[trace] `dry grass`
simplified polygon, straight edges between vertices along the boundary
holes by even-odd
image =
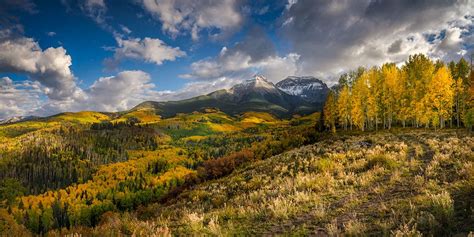
[[[391,134],[387,132],[340,137],[323,141],[254,163],[223,178],[198,185],[183,193],[171,203],[150,205],[147,209],[168,221],[161,223],[157,220],[139,221],[131,227],[133,233],[147,226],[155,233],[171,233],[175,235],[275,235],[293,233],[313,233],[320,230],[331,236],[391,235],[395,236],[446,235],[454,233],[468,234],[473,220],[463,219],[454,207],[470,196],[466,193],[456,193],[460,186],[472,185],[467,181],[474,178],[474,139],[470,134],[447,130],[435,132],[421,130]],[[362,142],[372,140],[370,146]]]

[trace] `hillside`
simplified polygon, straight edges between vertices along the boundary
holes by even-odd
[[[103,221],[101,225],[93,229],[69,232],[94,234],[104,233],[150,235],[184,235],[205,234],[221,236],[248,235],[351,235],[392,235],[401,236],[466,234],[473,230],[472,198],[474,187],[473,151],[474,139],[471,134],[457,130],[438,132],[423,130],[409,131],[402,131],[332,137],[311,145],[302,147],[246,166],[223,178],[197,185],[162,204],[153,204],[134,212],[120,215],[110,214]]]
[[[0,233],[15,233],[14,235],[27,236],[33,234],[42,234],[62,228],[89,228],[100,224],[103,216],[110,212],[118,213],[135,210],[141,206],[163,200],[177,190],[190,184],[225,176],[244,163],[255,159],[259,160],[308,143],[319,115],[315,114],[282,121],[271,114],[259,112],[246,112],[238,116],[231,116],[214,109],[162,118],[151,111],[142,109],[120,114],[107,114],[92,112],[66,113],[51,117],[0,126],[0,206]],[[222,159],[229,163],[221,164]]]

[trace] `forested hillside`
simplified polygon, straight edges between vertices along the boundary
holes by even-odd
[[[2,133],[0,198],[2,199],[1,226],[2,234],[12,230],[20,236],[29,232],[33,234],[44,234],[53,229],[97,226],[105,212],[131,211],[141,206],[171,198],[175,192],[194,184],[224,176],[243,164],[268,157],[313,141],[315,123],[319,118],[318,114],[286,120],[280,120],[269,114],[252,112],[245,113],[238,117],[231,117],[212,108],[202,112],[197,112],[190,114],[181,114],[169,119],[162,119],[149,110],[134,111],[111,117],[98,113],[84,113],[61,115],[39,120],[3,125],[0,129]]]

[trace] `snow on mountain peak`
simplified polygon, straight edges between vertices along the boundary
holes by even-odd
[[[244,91],[248,91],[255,90],[255,89],[260,90],[262,89],[266,91],[272,90],[277,90],[277,89],[274,84],[268,81],[267,81],[265,77],[260,75],[255,75],[253,78],[245,80],[245,81],[232,87],[229,91],[231,93],[240,93]]]
[[[252,80],[255,84],[254,83],[254,87],[261,88],[273,89],[276,87],[273,84],[273,83],[267,81],[266,78],[260,75],[255,75],[253,79]]]
[[[307,100],[312,101],[324,101],[328,91],[326,84],[320,80],[314,77],[310,76],[304,76],[300,77],[294,76],[290,76],[285,79],[277,83],[276,86],[279,89],[290,95],[299,96]]]

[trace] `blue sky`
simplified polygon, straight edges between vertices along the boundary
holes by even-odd
[[[249,25],[272,21],[281,14],[282,8],[258,17],[255,22],[247,22],[242,25],[240,31],[223,39],[215,40],[209,40],[203,39],[197,42],[192,41],[190,34],[173,38],[162,31],[160,22],[156,21],[137,4],[132,1],[115,1],[107,6],[106,21],[114,30],[121,32],[121,25],[129,28],[132,32],[126,36],[142,38],[147,37],[160,39],[172,47],[178,47],[185,52],[189,52],[187,56],[171,61],[167,61],[158,66],[152,63],[148,63],[138,60],[126,60],[113,70],[104,67],[104,59],[113,56],[113,52],[106,50],[105,47],[115,47],[116,45],[113,32],[106,29],[82,12],[78,12],[79,4],[72,1],[68,4],[71,9],[60,1],[36,1],[36,7],[37,13],[33,14],[17,10],[20,21],[24,27],[25,35],[36,39],[42,48],[55,47],[61,46],[67,49],[68,54],[72,56],[73,62],[71,68],[77,78],[82,81],[84,86],[90,86],[98,77],[114,75],[114,70],[142,70],[147,72],[152,76],[152,81],[158,85],[161,90],[175,90],[181,88],[188,80],[180,78],[179,75],[187,72],[189,64],[200,59],[213,56],[219,53],[222,47],[237,42]],[[267,33],[273,34],[270,26]],[[49,32],[54,32],[52,36],[48,35]]]
[[[310,0],[195,0],[50,0],[0,0],[0,119],[20,115],[49,115],[60,112],[85,110],[118,111],[128,109],[145,100],[178,100],[229,87],[257,73],[266,76],[269,81],[277,82],[291,75],[311,75],[322,79],[329,84],[334,84],[339,74],[360,66],[373,66],[388,62],[402,63],[410,54],[423,53],[433,58],[448,61],[468,56],[473,50],[473,7],[468,0],[430,1],[378,1],[364,0],[350,1]]]

